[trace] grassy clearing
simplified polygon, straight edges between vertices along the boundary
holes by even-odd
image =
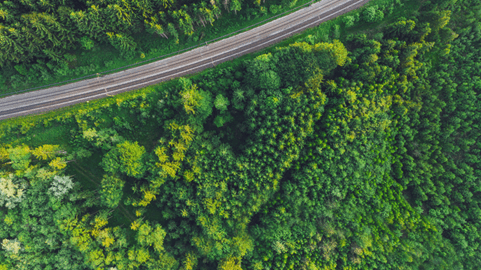
[[[102,169],[99,165],[102,155],[99,153],[94,153],[91,157],[79,161],[75,161],[69,164],[66,174],[73,176],[76,181],[81,184],[84,189],[93,190],[99,190],[101,180],[104,173]],[[112,226],[125,226],[128,228],[131,223],[136,219],[135,214],[135,209],[131,206],[124,206],[121,202],[113,211],[108,223]],[[124,188],[124,195],[122,201],[128,196],[132,194],[131,190],[125,187]]]
[[[76,161],[71,163],[67,168],[67,174],[72,175],[73,175],[76,180],[81,183],[82,186],[87,189],[92,190],[98,189],[99,188],[101,179],[97,177],[91,172],[85,169],[87,164],[86,159],[85,161],[79,162]],[[95,169],[95,166],[94,168],[88,167],[90,169]]]
[[[173,82],[172,80],[161,85],[150,86],[148,87],[119,94],[114,97],[110,97],[94,100],[87,103],[82,103],[58,109],[41,114],[24,116],[3,120],[0,123],[0,139],[5,143],[22,142],[30,140],[27,137],[34,133],[43,125],[45,128],[44,133],[48,129],[55,129],[59,126],[64,125],[65,122],[75,122],[76,120],[75,116],[79,116],[94,111],[109,107],[114,104],[155,92],[163,87],[171,87]]]
[[[70,135],[70,129],[74,126],[72,125],[61,124],[49,122],[45,125],[43,122],[44,119],[38,122],[28,122],[24,124],[20,121],[13,122],[18,126],[13,130],[8,128],[4,129],[0,129],[0,138],[2,138],[2,144],[10,144],[15,145],[26,144],[33,148],[44,144],[54,144],[61,145],[65,151],[69,151],[70,149],[69,143]]]

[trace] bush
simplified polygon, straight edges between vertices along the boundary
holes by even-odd
[[[114,65],[114,61],[110,60],[112,61],[104,61],[105,67],[108,67],[106,68],[113,66]]]
[[[381,10],[377,10],[375,20],[375,22],[379,22],[383,20],[384,18],[384,14]]]
[[[24,65],[15,65],[14,67],[18,72],[20,74],[24,76],[27,75],[28,71]]]
[[[312,45],[316,44],[315,43],[315,41],[316,37],[312,35],[309,35],[305,37],[305,41]]]
[[[0,85],[1,85],[5,84],[6,80],[5,75],[4,77],[1,73],[0,75]]]

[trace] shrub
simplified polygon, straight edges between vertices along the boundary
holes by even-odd
[[[332,31],[333,33],[332,34],[334,39],[339,39],[341,34],[340,31],[340,26],[337,24],[333,26]]]
[[[28,72],[25,66],[23,65],[15,65],[14,67],[18,72],[20,74],[25,76],[25,74],[26,76]]]

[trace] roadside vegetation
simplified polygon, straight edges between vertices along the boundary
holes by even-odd
[[[0,126],[0,242],[0,269],[381,269],[476,269],[481,262],[479,243],[481,226],[480,177],[481,59],[481,5],[475,0],[406,2],[389,12],[391,2],[352,12],[255,54],[239,58],[187,78],[181,78],[140,90],[39,115],[1,121]]]
[[[6,95],[21,91],[31,91],[47,87],[52,84],[80,80],[98,73],[104,74],[118,71],[140,64],[158,60],[194,46],[202,46],[207,41],[224,36],[282,14],[298,7],[304,6],[311,1],[304,0],[282,1],[277,3],[265,2],[218,1],[191,3],[147,0],[149,1],[105,1],[101,3],[88,2],[75,4],[71,2],[64,4],[60,2],[22,2],[8,1],[0,4],[0,74],[0,95]],[[373,4],[387,2],[385,0],[371,0]],[[239,10],[232,9],[237,3],[241,5]],[[388,1],[393,7],[396,0]]]
[[[94,2],[88,1],[64,2],[26,2],[8,1],[0,4],[0,36],[2,37],[0,59],[1,74],[0,79],[0,95],[82,77],[118,68],[124,69],[129,65],[150,59],[156,58],[198,45],[215,38],[223,36],[278,15],[284,12],[306,4],[307,0],[284,1],[277,3],[230,1],[204,1],[184,2],[147,0],[139,1],[114,1]]]

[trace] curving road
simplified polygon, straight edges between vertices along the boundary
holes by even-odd
[[[363,5],[370,0],[322,0],[310,6],[235,36],[212,43],[175,56],[137,67],[104,76],[46,89],[10,96],[0,99],[0,120],[31,114],[41,113],[63,107],[144,87],[174,78],[198,72],[215,65],[264,48],[306,29],[317,25]]]

